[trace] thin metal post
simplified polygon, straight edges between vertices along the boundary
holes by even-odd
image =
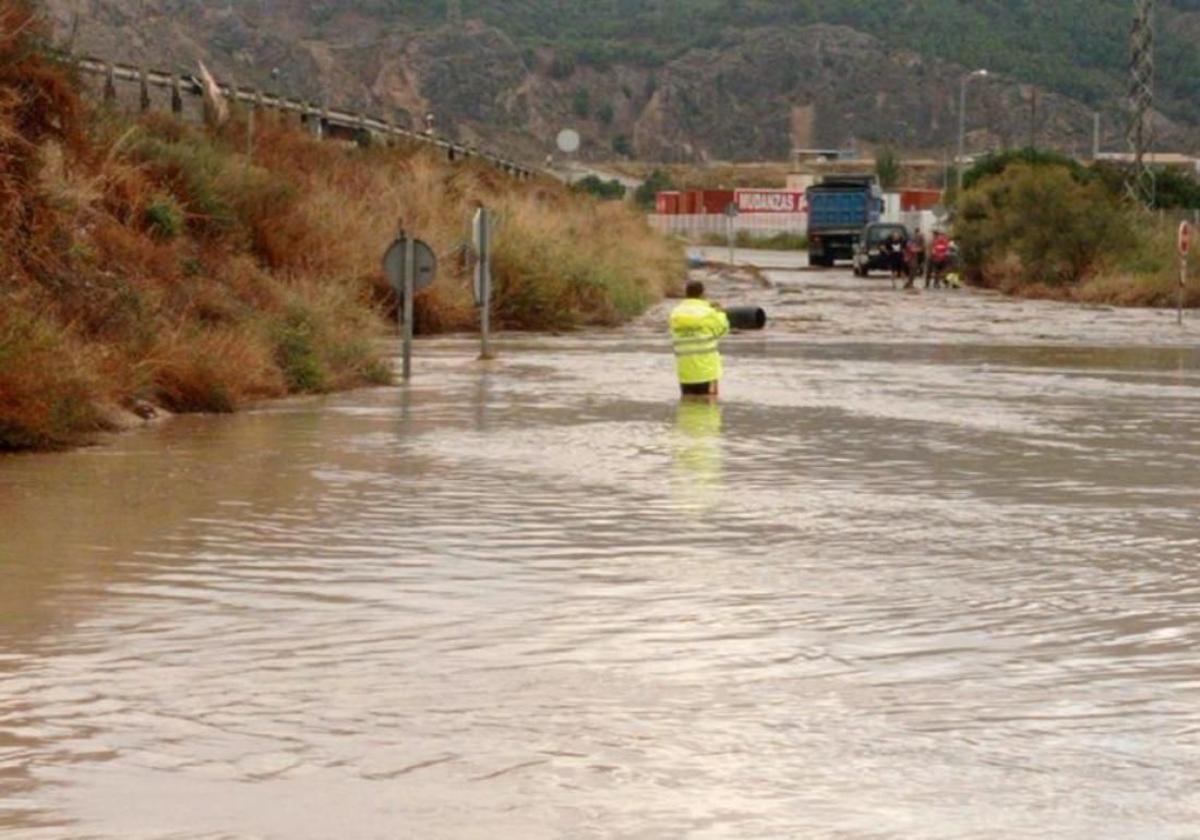
[[[736,247],[735,220],[732,215],[727,215],[727,238],[729,250],[729,264],[731,268],[736,264]]]
[[[965,159],[966,103],[966,95],[967,85],[970,80],[976,78],[986,78],[989,74],[986,69],[978,69],[962,77],[960,84],[958,149],[958,158],[956,162],[957,178],[957,191],[956,196],[961,196],[963,188]]]
[[[140,86],[139,105],[141,113],[146,113],[150,111],[152,105],[149,90],[149,85],[148,72],[144,66],[139,68],[139,78]]]
[[[956,196],[960,196],[963,188],[963,166],[965,151],[965,136],[966,122],[965,117],[966,87],[969,76],[964,76],[961,81],[960,86],[959,120],[958,143],[958,152],[956,160],[957,189]]]
[[[1030,136],[1029,147],[1032,152],[1036,152],[1038,140],[1038,89],[1036,85],[1031,85],[1031,105],[1030,128]]]
[[[110,104],[115,103],[117,96],[115,81],[115,67],[110,61],[106,66],[106,70],[103,96],[105,104]]]
[[[1188,262],[1188,256],[1185,254],[1180,257],[1179,283],[1178,292],[1178,324],[1182,327],[1184,320],[1184,310],[1186,285]]]
[[[256,122],[257,108],[252,106],[247,108],[247,125],[246,150],[247,160],[252,162],[254,153]]]
[[[490,300],[491,296],[490,277],[485,273],[483,292],[483,301],[481,307],[481,360],[491,360],[493,356],[490,345]]]
[[[490,343],[490,320],[491,286],[490,261],[491,255],[491,222],[489,212],[484,208],[479,206],[474,219],[475,246],[477,253],[476,278],[478,303],[480,308],[481,346],[480,360],[489,360],[493,358]]]
[[[409,235],[405,233],[404,260],[405,270],[403,304],[403,361],[402,376],[405,381],[411,380],[412,372],[412,360],[414,321],[415,271],[416,273],[414,239]]]

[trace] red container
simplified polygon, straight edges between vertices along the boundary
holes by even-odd
[[[905,189],[900,192],[901,212],[917,212],[931,209],[941,203],[942,197],[941,191],[934,189]]]
[[[656,199],[656,205],[657,213],[661,215],[676,215],[680,213],[681,195],[678,191],[664,191],[658,193]]]
[[[696,212],[703,214],[723,214],[730,203],[734,202],[735,194],[733,190],[705,190],[698,191],[699,199],[699,208]]]

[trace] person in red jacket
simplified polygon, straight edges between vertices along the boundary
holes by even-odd
[[[948,236],[942,231],[936,231],[930,251],[929,270],[926,276],[925,287],[929,288],[932,282],[934,289],[943,286],[945,274],[950,267],[951,242]]]

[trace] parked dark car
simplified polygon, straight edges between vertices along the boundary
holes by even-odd
[[[889,223],[873,223],[864,227],[855,246],[853,261],[854,275],[868,277],[871,270],[890,271],[888,257],[882,246],[893,234],[899,233],[902,243],[907,243],[910,234],[904,225]]]

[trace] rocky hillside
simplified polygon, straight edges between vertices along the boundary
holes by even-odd
[[[956,138],[958,84],[965,67],[940,57],[956,51],[930,48],[925,29],[910,37],[876,37],[871,17],[850,15],[845,9],[873,6],[871,2],[843,3],[824,18],[860,23],[858,28],[796,17],[778,19],[746,12],[738,18],[761,26],[693,31],[687,39],[638,41],[629,33],[609,32],[625,49],[601,55],[568,39],[563,22],[586,13],[565,0],[527,0],[498,19],[494,2],[475,15],[468,1],[463,22],[447,24],[445,4],[374,0],[356,3],[310,3],[297,0],[161,0],[48,0],[59,38],[86,52],[121,60],[189,70],[202,57],[220,76],[339,105],[363,107],[416,126],[431,112],[440,132],[537,160],[552,152],[554,135],[564,127],[577,127],[585,138],[584,157],[594,159],[626,156],[663,161],[781,159],[794,147],[841,147],[887,143],[940,156]],[[1018,80],[1029,72],[1002,73],[973,84],[968,113],[971,149],[1026,144],[1033,128],[1040,144],[1080,153],[1092,147],[1092,111],[1101,111],[1105,148],[1122,149],[1119,80],[1101,66],[1072,75],[1058,68],[1062,56],[1046,63],[1048,82],[1038,88],[1035,119],[1033,87]],[[1166,107],[1159,117],[1159,141],[1163,147],[1191,148],[1200,135],[1186,106]],[[534,37],[530,16],[554,7],[558,15]],[[690,0],[697,9],[731,9],[744,4]],[[1080,98],[1053,91],[1054,84]]]

